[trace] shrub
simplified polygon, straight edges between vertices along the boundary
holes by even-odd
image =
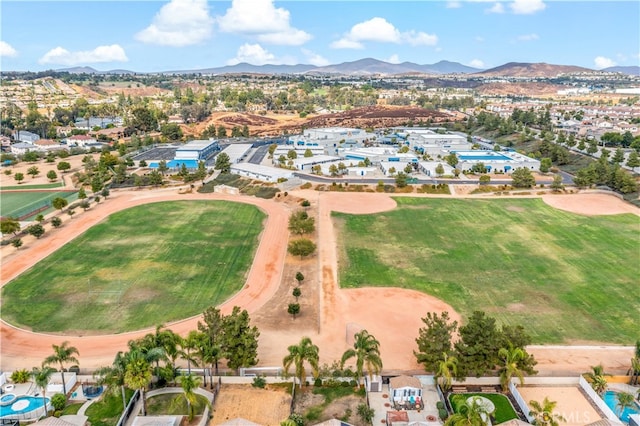
[[[351,386],[350,382],[348,381],[342,381],[341,383],[341,387],[345,387],[346,388]]]
[[[304,426],[304,417],[297,413],[293,413],[289,415],[289,420],[293,420],[291,421],[295,422],[296,426]]]
[[[323,384],[322,379],[319,377],[315,379],[314,384],[315,387],[321,387]]]
[[[20,384],[28,382],[31,376],[30,372],[25,369],[21,369],[23,370],[17,370],[12,373],[10,377],[12,382],[18,384]]]
[[[375,413],[374,409],[370,408],[366,404],[362,403],[357,406],[357,412],[360,417],[365,423],[370,424],[373,418]]]
[[[312,186],[311,182],[307,182],[300,186],[302,187],[299,188],[304,189],[311,189],[312,187]]]
[[[349,383],[350,383],[350,386],[354,387],[358,386],[358,382],[356,380],[352,379]]]
[[[64,394],[58,393],[51,397],[51,403],[55,411],[59,411],[64,409],[66,405],[66,398]]]
[[[301,203],[302,208],[303,207],[309,207],[311,205],[309,201],[309,200],[304,199]]]
[[[438,401],[437,400],[436,407],[438,410],[443,409],[445,408],[444,403],[442,401]]]
[[[448,416],[448,411],[443,408],[444,409],[439,409],[438,412],[439,417],[442,421],[446,420]]]
[[[265,388],[266,384],[266,381],[264,377],[262,376],[258,376],[254,377],[252,384],[253,387],[258,388]]]

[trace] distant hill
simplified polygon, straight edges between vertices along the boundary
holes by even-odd
[[[480,75],[485,76],[521,77],[543,77],[550,78],[555,77],[560,74],[574,73],[579,72],[594,72],[590,69],[576,66],[566,65],[558,65],[543,63],[521,63],[511,62],[500,66],[486,70],[479,73]]]
[[[442,61],[435,64],[430,64],[422,65],[410,62],[404,62],[399,64],[395,64],[371,58],[366,58],[355,61],[315,68],[306,73],[321,74],[365,75],[380,74],[392,75],[418,73],[427,74],[469,73],[474,73],[480,71],[480,69],[465,66],[456,62]]]
[[[73,74],[131,74],[135,74],[135,72],[130,70],[118,69],[106,71],[100,71],[88,66],[82,67],[74,67],[70,68],[58,69],[55,71],[62,72],[67,72]]]
[[[629,75],[633,75],[640,76],[640,66],[616,66],[612,67],[609,67],[602,70],[602,71],[611,72],[615,72]]]
[[[165,71],[164,74],[188,74],[192,73],[213,74],[240,74],[244,73],[257,74],[294,74],[303,73],[316,67],[312,65],[303,64],[289,65],[273,65],[269,64],[261,65],[254,65],[246,63],[239,63],[239,64],[227,66],[194,70]]]

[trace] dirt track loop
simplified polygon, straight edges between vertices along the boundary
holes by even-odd
[[[337,241],[330,211],[363,214],[392,210],[397,204],[389,195],[375,193],[340,193],[309,191],[295,191],[291,193],[318,203],[319,208],[318,227],[318,279],[320,295],[320,318],[313,330],[269,327],[265,324],[257,324],[261,331],[259,357],[261,366],[280,366],[287,346],[298,342],[302,335],[307,335],[320,347],[321,363],[328,363],[339,358],[352,341],[352,334],[365,328],[380,340],[385,370],[408,370],[419,369],[413,354],[417,332],[426,313],[448,311],[453,319],[461,319],[451,306],[436,298],[416,291],[394,288],[392,282],[385,288],[340,289],[338,283],[338,262]],[[262,209],[268,217],[254,261],[243,289],[221,306],[222,312],[228,313],[233,305],[239,305],[252,313],[264,306],[273,296],[281,283],[284,263],[286,258],[288,207],[280,202],[249,197],[214,194],[177,194],[176,190],[119,192],[45,238],[32,243],[28,249],[3,257],[0,284],[3,285],[109,215],[120,210],[145,203],[174,200],[227,200],[252,204]],[[146,334],[149,330],[105,336],[63,336],[32,333],[0,322],[1,350],[0,367],[4,370],[36,366],[51,353],[51,345],[67,340],[79,349],[82,368],[91,368],[110,364],[116,352],[125,349],[129,340]],[[539,362],[537,367],[541,374],[561,375],[574,374],[588,370],[589,366],[603,363],[607,371],[623,371],[632,355],[632,348],[581,348],[568,346],[531,348]],[[600,194],[580,194],[568,196],[544,196],[544,201],[555,207],[583,214],[611,214],[633,212],[637,215],[639,210],[614,197]],[[168,325],[173,330],[183,335],[195,328],[198,316]]]

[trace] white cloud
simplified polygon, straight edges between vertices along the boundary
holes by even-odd
[[[152,23],[146,28],[135,35],[136,39],[144,43],[178,47],[196,44],[208,39],[212,35],[213,19],[209,14],[207,0],[172,0],[163,6],[155,16]]]
[[[534,41],[539,39],[539,37],[536,33],[533,33],[529,34],[519,35],[517,38],[518,41]]]
[[[542,11],[546,8],[546,4],[541,0],[514,0],[509,6],[514,14],[531,14]]]
[[[503,4],[499,2],[497,2],[490,8],[485,10],[486,13],[501,14],[505,13],[505,10]]]
[[[259,44],[253,44],[245,43],[239,47],[235,57],[227,61],[227,65],[234,65],[243,62],[255,65],[263,65],[268,64],[277,65],[286,64],[291,65],[298,62],[295,58],[288,56],[278,58],[272,53],[265,49]]]
[[[438,38],[436,35],[411,30],[406,32],[401,32],[392,24],[385,19],[380,17],[375,17],[371,19],[354,25],[349,32],[340,39],[331,43],[331,47],[336,49],[343,48],[360,49],[364,47],[362,43],[367,41],[399,44],[406,43],[413,46],[428,45],[432,46],[437,44]]]
[[[55,64],[59,64],[71,66],[94,63],[107,62],[126,62],[128,59],[124,50],[121,46],[117,44],[106,46],[99,46],[90,51],[81,51],[71,52],[61,47],[56,47],[45,54],[39,61],[42,64],[50,63]]]
[[[9,44],[4,41],[0,41],[0,57],[13,57],[17,56],[18,52]]]
[[[601,69],[616,66],[616,62],[609,58],[601,56],[599,56],[594,59],[594,63],[597,69]]]
[[[283,8],[276,8],[271,0],[233,0],[231,6],[224,15],[216,18],[221,32],[236,33],[257,36],[258,40],[265,43],[284,45],[302,45],[313,37],[304,31],[291,27],[290,22],[290,12]]]
[[[344,38],[338,40],[331,43],[330,47],[334,49],[364,49],[364,45],[362,43]]]
[[[399,56],[396,54],[392,54],[389,58],[385,59],[386,62],[394,64],[399,64],[400,62]]]
[[[475,39],[476,42],[481,43],[485,41],[485,39],[484,38],[480,36],[476,36]]]
[[[482,60],[478,59],[474,59],[469,62],[469,64],[470,66],[476,68],[484,68],[485,66],[484,62]]]
[[[448,0],[446,3],[446,8],[452,8],[450,9],[457,8],[461,8],[462,6],[461,2],[456,0]]]
[[[330,64],[330,61],[319,54],[307,49],[302,49],[302,53],[304,54],[306,58],[306,62],[310,63],[311,65],[320,66],[325,66]]]
[[[274,33],[267,33],[258,35],[258,40],[265,43],[279,45],[285,45],[296,46],[304,44],[312,38],[311,35],[301,30],[290,28],[286,31]]]

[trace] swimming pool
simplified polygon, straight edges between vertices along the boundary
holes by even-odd
[[[640,408],[636,402],[634,407],[627,407],[621,414],[617,406],[618,403],[617,398],[617,392],[613,391],[608,391],[604,393],[603,399],[609,408],[624,422],[629,422],[629,416],[632,414],[640,414]]]
[[[42,409],[43,405],[43,397],[21,396],[16,398],[14,402],[8,405],[0,406],[0,418],[21,419],[29,418],[29,413],[34,412],[37,410]],[[45,398],[47,404],[49,404],[49,398]]]

